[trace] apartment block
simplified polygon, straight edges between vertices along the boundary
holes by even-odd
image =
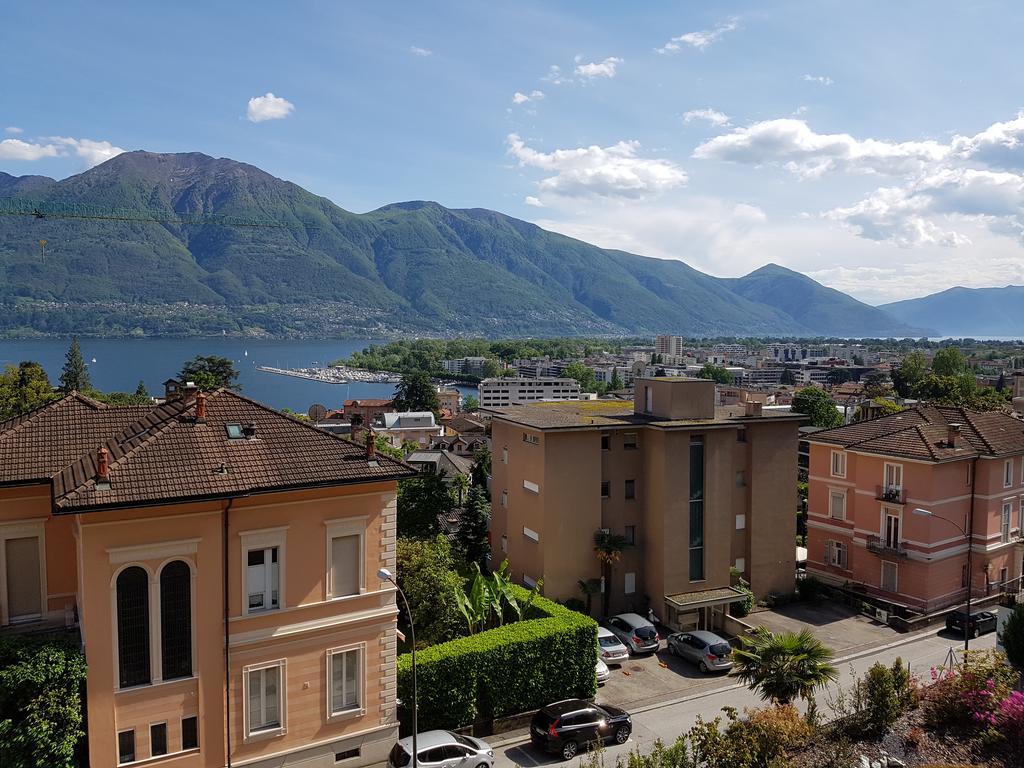
[[[683,338],[679,336],[667,335],[657,335],[655,343],[655,353],[659,355],[666,355],[676,358],[685,356],[684,342]]]
[[[442,366],[446,372],[454,374],[461,374],[478,376],[482,376],[487,358],[483,357],[466,357],[455,359],[442,361]]]
[[[606,585],[612,611],[652,609],[667,625],[679,628],[720,627],[726,606],[738,598],[731,584],[730,567],[735,567],[750,581],[757,595],[792,592],[794,586],[797,435],[802,416],[763,411],[758,403],[716,408],[712,381],[677,377],[637,379],[634,402],[607,400],[539,403],[492,408],[492,549],[496,557],[507,557],[517,578],[529,585],[542,580],[545,594],[556,599],[579,597],[578,581],[603,576],[594,551],[595,534],[603,529],[620,535],[628,542]]]
[[[577,400],[581,397],[579,384],[575,379],[567,378],[492,378],[483,380],[478,386],[479,401],[482,408],[500,407],[514,404],[541,401]]]
[[[910,618],[960,604],[970,590],[973,598],[983,598],[1004,591],[1018,592],[1024,561],[1024,544],[1021,539],[1024,511],[1024,422],[1000,412],[977,412],[959,408],[923,406],[809,435],[808,569],[824,580],[865,595],[881,607]],[[971,565],[968,569],[968,545],[971,549]]]
[[[160,406],[112,408],[75,393],[0,425],[0,633],[78,632],[88,665],[86,693],[89,763],[94,768],[142,764],[188,768],[365,765],[382,763],[397,734],[395,592],[376,578],[379,567],[394,568],[397,479],[414,474],[408,466],[291,419],[230,391],[169,390],[169,400]]]

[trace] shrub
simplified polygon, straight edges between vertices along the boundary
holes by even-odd
[[[730,604],[730,611],[731,615],[741,618],[747,616],[756,604],[756,598],[747,581],[741,578],[734,588],[741,592],[746,596],[741,600]]]
[[[721,716],[709,722],[698,716],[697,723],[687,734],[696,764],[708,768],[765,768],[782,764],[787,751],[801,746],[807,742],[813,733],[813,729],[792,705],[781,705],[746,712],[747,718],[740,721],[734,708],[723,708],[726,717],[724,731]]]
[[[807,576],[797,581],[797,592],[800,600],[811,602],[817,601],[821,594],[823,586],[822,582],[817,578],[813,576]]]
[[[1017,674],[1006,664],[1004,655],[995,651],[968,651],[960,667],[949,670],[932,670],[935,681],[924,697],[924,714],[926,722],[934,728],[989,728],[995,724],[997,709],[1000,703],[1009,696],[1017,681]]]
[[[875,662],[868,670],[863,680],[857,683],[863,686],[863,693],[866,706],[864,711],[863,726],[867,731],[877,734],[885,731],[899,718],[903,710],[901,699],[895,686],[891,668]]]
[[[443,535],[430,539],[416,539],[398,538],[396,550],[397,578],[409,602],[414,617],[418,648],[450,640],[466,633],[466,626],[455,599],[455,590],[462,590],[463,580],[457,569],[458,565],[450,543]],[[404,632],[408,635],[408,622],[405,610],[400,610],[399,622]]]
[[[76,765],[76,752],[84,735],[82,691],[86,674],[85,658],[77,645],[63,638],[38,639],[21,636],[0,637],[0,766],[61,768]]]
[[[595,663],[597,650],[595,621],[545,598],[537,597],[532,606],[531,618],[430,647],[417,653],[419,712],[418,726],[421,731],[436,728],[460,728],[479,720],[487,720],[518,713],[567,697],[590,698],[596,693]],[[404,654],[398,658],[398,694],[401,701],[411,704],[411,654]],[[521,587],[512,586],[518,600],[525,602],[531,593]],[[411,707],[402,710],[402,727],[410,728]]]
[[[632,749],[624,759],[621,755],[615,759],[614,768],[696,768],[689,755],[685,737],[679,737],[673,745],[667,746],[659,739],[655,741],[651,753],[645,754],[637,748]],[[598,747],[579,760],[579,768],[606,768],[605,753],[603,747]]]
[[[1019,754],[1024,748],[1024,692],[1016,691],[1000,703],[997,715],[998,729],[1005,739],[1007,744],[1014,753]]]
[[[907,750],[916,751],[923,745],[925,738],[925,733],[923,729],[919,727],[913,727],[909,729],[904,738],[904,743]]]

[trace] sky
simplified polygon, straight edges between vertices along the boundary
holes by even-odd
[[[191,151],[248,162],[359,213],[396,201],[427,199],[452,207],[487,207],[599,245],[684,262],[716,276],[739,276],[770,262],[790,267],[874,305],[956,287],[1024,284],[1024,68],[1018,64],[1024,4],[1013,2],[654,2],[247,2],[143,4],[107,0],[103,3],[15,4],[5,9],[0,34],[9,74],[0,97],[0,172],[65,178],[126,150]]]

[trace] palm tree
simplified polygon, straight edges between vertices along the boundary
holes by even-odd
[[[618,562],[622,551],[629,545],[624,536],[612,533],[602,529],[595,534],[595,553],[601,565],[604,584],[603,603],[603,615],[607,616],[609,612],[609,607],[613,564]]]
[[[780,704],[790,704],[795,698],[810,699],[816,689],[838,680],[838,671],[831,663],[834,653],[814,637],[809,630],[804,629],[797,633],[789,632],[773,633],[763,627],[757,627],[751,636],[742,638],[743,647],[735,651],[734,656],[739,678],[765,699]]]
[[[465,492],[469,489],[470,483],[468,477],[462,474],[456,474],[452,479],[452,487],[455,492],[457,501],[457,507],[463,507]]]
[[[578,588],[585,597],[586,607],[586,612],[588,616],[592,616],[592,601],[593,595],[598,594],[601,590],[601,584],[600,579],[580,579],[577,583]]]

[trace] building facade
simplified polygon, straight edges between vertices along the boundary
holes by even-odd
[[[479,400],[481,408],[501,407],[514,404],[541,401],[576,400],[580,399],[580,385],[575,379],[565,378],[492,378],[483,380],[478,386]]]
[[[671,335],[657,335],[655,342],[655,354],[679,358],[685,355],[684,341],[682,337]]]
[[[0,603],[0,632],[79,631],[86,656],[89,763],[94,768],[132,764],[188,766],[359,766],[383,761],[397,734],[394,661],[396,652],[394,591],[374,575],[381,566],[393,568],[397,479],[413,474],[407,466],[302,424],[226,390],[151,407],[110,408],[75,393],[0,426],[0,572],[5,574]]]
[[[809,434],[808,569],[824,580],[856,590],[888,608],[911,616],[936,612],[963,602],[970,584],[972,598],[1019,590],[1024,550],[1020,536],[1024,511],[1024,422],[999,412],[975,412],[959,408],[918,406],[895,414]],[[968,544],[972,563],[968,570]]]
[[[432,412],[397,412],[384,414],[374,423],[374,430],[375,434],[385,439],[392,447],[399,448],[406,443],[415,443],[424,448],[429,447],[434,439],[443,435],[444,427],[438,425]]]
[[[703,379],[637,379],[634,401],[586,401],[512,406],[492,410],[492,551],[497,558],[507,557],[516,576],[528,585],[542,581],[545,595],[559,600],[579,596],[578,581],[603,577],[594,549],[596,533],[606,531],[623,536],[627,543],[607,582],[611,611],[652,609],[669,627],[720,627],[724,607],[737,600],[729,569],[735,567],[761,596],[791,592],[794,585],[797,429],[802,416],[762,413],[759,404],[716,408],[714,383]]]

